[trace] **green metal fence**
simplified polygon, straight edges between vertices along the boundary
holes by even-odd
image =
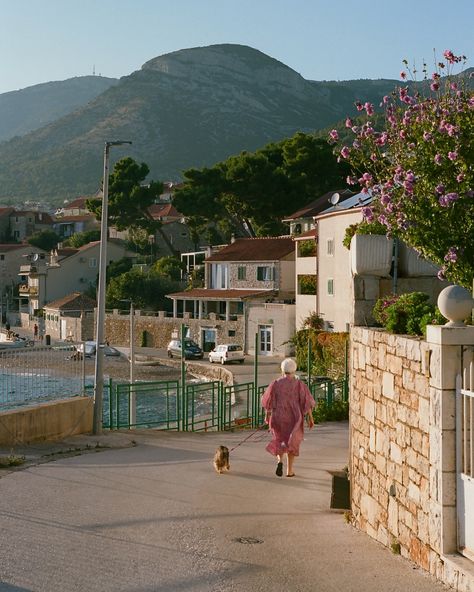
[[[154,428],[181,431],[195,431],[226,430],[238,428],[256,428],[263,424],[264,414],[260,401],[267,385],[255,387],[253,382],[229,386],[219,381],[186,384],[183,389],[181,381],[139,382],[130,385],[111,382],[104,386],[104,402],[103,427],[109,429]],[[348,401],[348,379],[337,381],[315,378],[310,383],[309,388],[317,403],[323,401],[330,407],[336,401]]]

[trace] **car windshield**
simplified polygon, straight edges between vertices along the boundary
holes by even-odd
[[[190,340],[184,342],[185,346],[185,348],[191,348],[199,347],[196,343]]]

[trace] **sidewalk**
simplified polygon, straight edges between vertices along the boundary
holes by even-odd
[[[325,424],[308,433],[295,467],[296,478],[276,478],[274,460],[264,449],[270,435],[262,431],[231,452],[231,473],[216,475],[211,463],[215,447],[220,443],[234,448],[248,433],[197,433],[133,432],[105,435],[101,441],[120,448],[68,458],[9,474],[0,480],[0,557],[0,591],[45,592],[158,592],[335,592],[393,592],[398,591],[439,592],[447,588],[345,523],[343,514],[329,510],[331,479],[328,470],[339,469],[347,464],[348,432],[347,423]],[[80,436],[81,446],[88,440],[93,450],[95,437]]]

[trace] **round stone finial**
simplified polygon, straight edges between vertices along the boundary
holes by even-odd
[[[474,300],[468,290],[461,286],[454,285],[444,288],[439,294],[437,303],[441,314],[449,320],[444,326],[459,327],[465,325],[464,320],[470,316],[474,307]]]

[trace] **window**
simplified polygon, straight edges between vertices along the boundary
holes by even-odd
[[[334,295],[334,280],[332,279],[328,279],[327,284],[327,291],[328,295]]]
[[[273,281],[274,279],[274,268],[269,266],[264,266],[266,267],[257,267],[257,280],[260,281]]]
[[[236,335],[236,331],[234,330],[228,330],[228,336],[230,337],[234,337]]]
[[[334,255],[334,239],[327,239],[327,255],[332,256]]]
[[[97,259],[95,258],[89,258],[89,266],[90,268],[94,268],[97,267]]]
[[[226,289],[228,286],[228,269],[227,265],[219,264],[211,264],[210,269],[210,289]]]
[[[6,257],[2,254],[1,256],[0,254],[0,260],[2,260],[2,262],[5,258]]]
[[[242,266],[239,266],[238,269],[238,280],[246,280],[246,267]]]

